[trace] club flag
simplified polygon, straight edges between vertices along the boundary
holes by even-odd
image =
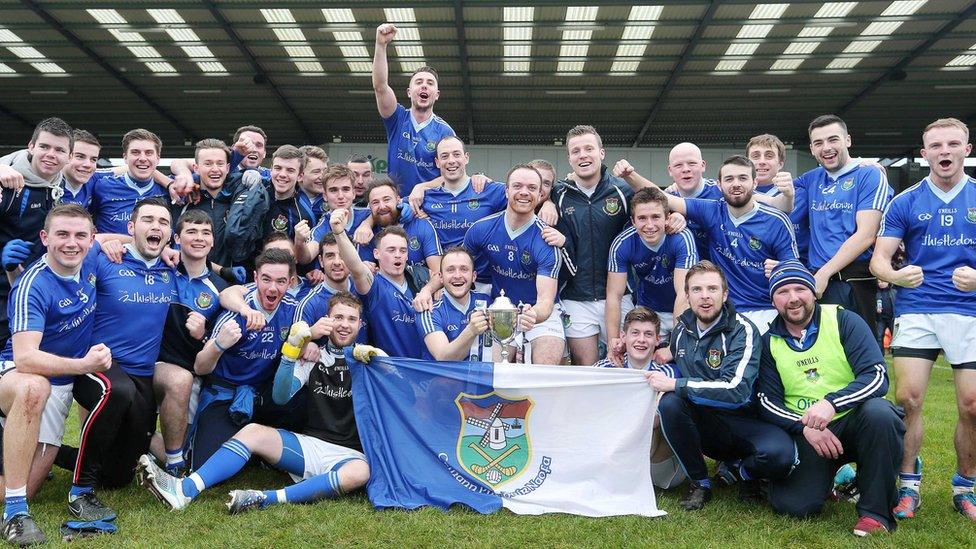
[[[650,475],[650,454],[655,395],[639,370],[469,362],[438,362],[376,356],[366,365],[346,353],[351,372],[356,421],[371,473],[366,491],[375,508],[416,508],[431,505],[445,510],[458,503],[482,513],[493,513],[504,507],[518,514],[567,513],[589,516],[637,515],[659,516]]]

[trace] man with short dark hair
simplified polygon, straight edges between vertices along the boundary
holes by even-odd
[[[418,330],[428,350],[435,360],[453,361],[457,360],[492,361],[489,335],[484,335],[488,328],[486,309],[489,304],[489,295],[472,291],[472,287],[477,275],[471,255],[464,247],[454,246],[445,251],[440,262],[440,277],[445,290],[440,300],[435,301],[430,311],[421,312],[418,316]]]
[[[725,276],[716,265],[708,261],[702,261],[688,270],[685,281],[690,309],[681,315],[672,333],[671,352],[682,377],[674,379],[660,372],[651,372],[648,376],[650,385],[662,394],[659,399],[659,411],[663,433],[691,482],[688,493],[679,503],[688,511],[702,509],[713,496],[704,456],[730,462],[732,471],[741,481],[739,495],[742,500],[757,500],[760,496],[758,479],[778,479],[787,477],[794,466],[795,447],[789,436],[781,429],[757,418],[751,406],[754,384],[758,375],[761,346],[760,336],[752,322],[738,312],[728,299],[729,291]]]
[[[268,139],[266,133],[262,128],[252,125],[245,125],[236,130],[232,140],[233,144],[232,148],[233,152],[230,165],[232,174],[249,169],[257,170],[263,178],[271,178],[271,170],[261,165],[266,157]]]
[[[837,467],[852,461],[857,463],[857,483],[860,495],[856,507],[859,518],[852,532],[859,536],[894,531],[896,524],[892,510],[898,498],[894,480],[901,458],[905,426],[898,411],[884,397],[888,388],[886,363],[869,327],[857,314],[834,305],[822,305],[815,303],[815,278],[799,261],[783,261],[773,268],[770,279],[770,296],[779,315],[764,337],[757,393],[761,418],[791,433],[798,451],[798,465],[787,479],[774,480],[769,486],[769,500],[776,511],[803,518],[818,513],[827,499]]]
[[[441,247],[437,234],[430,220],[414,217],[406,221],[401,220],[401,213],[399,208],[400,198],[395,184],[387,178],[375,178],[365,192],[374,227],[380,229],[394,225],[401,225],[408,237],[408,266],[424,266],[432,273],[439,271]],[[375,244],[375,241],[359,246],[360,257],[365,261],[372,261]],[[420,279],[429,278],[429,275]]]
[[[73,144],[67,165],[63,169],[64,179],[61,186],[63,193],[60,203],[77,203],[88,210],[91,200],[91,186],[87,184],[96,171],[101,147],[100,143],[96,137],[88,131],[76,128],[73,132]]]
[[[227,506],[230,513],[235,514],[283,503],[308,503],[349,493],[365,485],[369,477],[369,470],[359,437],[353,409],[351,380],[345,360],[345,351],[351,349],[357,337],[362,304],[348,292],[339,292],[329,300],[329,315],[321,320],[328,330],[328,345],[311,360],[296,361],[291,357],[282,357],[275,376],[272,397],[277,404],[286,404],[303,386],[308,386],[308,397],[304,413],[307,417],[306,426],[300,433],[252,422],[244,426],[193,473],[182,479],[172,476],[155,464],[148,455],[140,458],[139,469],[140,482],[162,502],[173,509],[184,509],[204,490],[234,476],[246,466],[251,456],[257,456],[289,474],[296,484],[277,490],[232,490]]]
[[[388,175],[398,185],[401,196],[409,196],[415,184],[433,180],[438,175],[434,160],[436,145],[441,138],[455,134],[454,130],[442,119],[433,113],[433,106],[439,97],[438,76],[431,67],[419,67],[411,76],[407,94],[411,102],[410,110],[405,108],[397,102],[396,94],[389,84],[387,48],[398,32],[397,26],[385,23],[377,27],[372,74],[372,82],[378,110],[386,128],[388,147]]]
[[[347,158],[346,167],[354,173],[353,186],[355,197],[354,207],[366,207],[365,191],[371,182],[373,177],[372,166],[370,159],[361,154],[352,154]]]
[[[134,129],[125,134],[122,141],[123,159],[126,165],[126,173],[118,174],[111,171],[97,172],[87,184],[91,187],[91,210],[99,233],[126,234],[126,228],[135,204],[141,200],[158,196],[166,197],[166,189],[156,183],[154,176],[160,158],[162,141],[155,133],[144,129]]]
[[[92,345],[93,318],[96,303],[95,274],[98,247],[94,244],[94,227],[89,214],[77,204],[56,206],[48,215],[40,235],[48,251],[14,283],[10,305],[13,336],[0,353],[0,408],[3,431],[4,497],[3,538],[10,543],[22,546],[45,541],[43,533],[35,524],[29,512],[27,501],[35,495],[49,472],[62,438],[72,399],[73,376],[105,371],[111,366],[111,350],[103,344]]]

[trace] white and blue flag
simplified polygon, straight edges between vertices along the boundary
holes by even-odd
[[[520,515],[559,512],[591,516],[637,515],[659,516],[650,475],[651,436],[655,409],[655,395],[640,371],[561,366],[538,366],[476,362],[436,362],[399,358],[375,357],[365,366],[347,353],[347,358],[352,373],[355,416],[371,473],[366,492],[374,507],[412,509],[431,505],[445,510],[458,503],[482,513],[493,513],[504,507]]]

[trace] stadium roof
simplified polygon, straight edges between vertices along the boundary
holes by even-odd
[[[684,139],[704,145],[741,145],[752,135],[768,131],[802,147],[807,123],[816,115],[832,112],[848,119],[858,154],[895,157],[918,147],[920,129],[935,117],[954,116],[976,123],[976,0],[922,0],[823,2],[670,1],[648,6],[607,0],[567,7],[563,1],[510,2],[486,0],[343,1],[165,0],[88,1],[0,0],[0,144],[5,149],[22,145],[31,126],[48,115],[60,115],[71,124],[97,133],[113,155],[124,130],[140,126],[159,132],[169,155],[188,153],[184,143],[211,136],[227,139],[240,124],[253,123],[267,129],[272,146],[283,143],[380,142],[386,140],[372,97],[370,71],[376,25],[389,20],[402,29],[390,49],[391,81],[403,101],[409,71],[425,62],[440,71],[441,98],[435,109],[466,141],[483,144],[544,144],[562,140],[567,129],[578,123],[596,124],[607,145],[669,146]]]

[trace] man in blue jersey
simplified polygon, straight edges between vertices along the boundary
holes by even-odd
[[[955,432],[957,470],[951,481],[955,508],[971,520],[976,520],[976,496],[972,493],[976,474],[976,303],[976,182],[964,173],[964,160],[972,151],[967,124],[953,118],[935,120],[924,130],[921,154],[931,167],[928,177],[896,196],[886,209],[870,266],[873,273],[897,287],[895,302],[895,334],[891,343],[896,381],[896,400],[904,407],[906,428],[904,455],[899,475],[900,489],[895,514],[900,519],[913,517],[920,503],[921,461],[919,454],[923,436],[922,406],[932,367],[941,350],[953,370],[959,416]],[[901,243],[905,246],[906,266],[896,270],[892,265],[892,258]]]
[[[386,23],[377,27],[372,74],[372,81],[378,110],[386,129],[388,148],[388,175],[399,187],[401,196],[408,196],[416,184],[432,180],[438,175],[434,160],[436,145],[441,138],[456,133],[443,119],[433,113],[433,106],[439,97],[438,78],[436,73],[431,67],[423,66],[412,73],[407,91],[411,104],[410,110],[405,108],[397,102],[396,94],[389,84],[387,48],[398,32],[397,26]]]
[[[702,156],[700,148],[692,143],[684,142],[673,147],[669,153],[668,173],[674,183],[666,190],[670,194],[686,198],[721,199],[722,193],[715,181],[704,177],[707,165]],[[710,259],[710,253],[708,246],[708,230],[697,221],[687,220],[687,228],[692,231],[698,250],[698,254],[701,259]],[[627,168],[618,164],[617,168]],[[615,169],[615,174],[620,170]]]
[[[669,212],[666,195],[653,189],[641,189],[631,198],[630,209],[632,226],[625,229],[612,243],[609,254],[607,284],[606,326],[611,348],[619,347],[620,324],[627,311],[622,311],[621,303],[628,283],[628,274],[632,272],[637,277],[636,304],[651,309],[659,319],[658,330],[666,345],[676,318],[688,307],[684,290],[685,275],[688,269],[699,261],[694,239],[688,228],[672,235],[665,235],[665,229]]]
[[[94,227],[88,213],[76,204],[56,206],[48,215],[40,236],[48,252],[15,282],[9,305],[13,335],[0,354],[0,409],[3,425],[4,505],[2,537],[11,544],[23,546],[44,541],[44,535],[30,516],[27,501],[34,496],[48,474],[62,439],[65,423],[71,405],[73,376],[106,371],[111,365],[111,350],[103,344],[92,345],[91,337],[96,299],[95,286],[95,252],[88,253],[93,244]]]
[[[112,263],[105,254],[99,255],[96,269],[98,304],[94,317],[93,343],[104,343],[112,350],[113,368],[103,373],[93,373],[75,378],[73,396],[90,413],[82,426],[72,485],[69,495],[69,511],[81,520],[112,520],[116,513],[100,502],[94,492],[96,486],[119,487],[132,481],[135,462],[147,449],[156,425],[156,401],[153,389],[153,371],[159,353],[164,323],[170,303],[176,299],[175,271],[163,263],[160,256],[171,235],[169,207],[162,198],[141,200],[132,211],[128,229],[133,242],[126,245],[121,264]]]
[[[303,249],[296,247],[296,258],[299,264],[311,262],[319,255],[319,242],[332,231],[330,224],[331,212],[342,209],[351,211],[352,215],[347,221],[345,232],[351,239],[362,223],[371,218],[371,211],[367,208],[354,207],[356,197],[353,183],[355,176],[351,169],[341,164],[336,164],[328,168],[323,176],[323,184],[327,208],[318,224],[313,227]]]
[[[294,257],[281,249],[270,249],[259,254],[255,261],[255,287],[246,296],[248,305],[265,317],[261,327],[251,327],[243,315],[226,309],[219,314],[210,338],[196,357],[194,368],[196,374],[205,377],[190,440],[193,469],[197,469],[243,426],[251,421],[270,425],[283,426],[297,420],[289,415],[293,408],[276,406],[271,397],[274,369],[280,359],[282,345],[288,338],[297,303],[287,292],[295,273]]]
[[[252,125],[245,125],[236,130],[233,139],[233,145],[232,149],[234,153],[232,157],[231,174],[248,169],[258,170],[262,177],[268,178],[272,175],[270,170],[262,165],[266,157],[268,137],[262,128]]]
[[[744,156],[734,155],[725,160],[719,170],[719,184],[724,200],[684,198],[668,195],[668,207],[706,227],[714,261],[729,280],[729,297],[739,313],[748,317],[763,334],[777,314],[770,301],[765,266],[767,260],[779,261],[798,258],[792,224],[786,214],[755,199],[755,165]],[[645,186],[649,183],[634,171],[624,176]]]
[[[729,299],[729,285],[721,270],[709,261],[702,261],[690,269],[685,279],[690,308],[677,321],[671,339],[671,351],[682,377],[675,379],[662,372],[651,372],[648,377],[652,387],[662,393],[658,403],[662,431],[691,482],[688,493],[679,503],[687,511],[702,509],[713,496],[704,455],[729,462],[736,478],[742,480],[739,491],[740,500],[758,500],[761,496],[757,479],[778,479],[787,477],[794,466],[795,446],[784,430],[758,419],[751,404],[755,382],[758,375],[761,346],[756,326],[738,312]]]
[[[598,362],[593,366],[607,368],[621,367],[650,372],[661,372],[672,378],[679,377],[674,364],[659,364],[653,358],[660,338],[660,319],[654,311],[638,305],[628,312],[624,319],[621,334],[623,353],[622,363],[618,366],[609,357]],[[660,418],[656,415],[651,441],[650,461],[651,479],[655,486],[665,489],[670,489],[684,482],[686,477],[679,462],[663,437],[660,427]]]
[[[415,270],[417,266],[428,268],[427,276],[417,277],[415,272],[412,279],[415,283],[423,279],[424,283],[431,273],[439,271],[441,247],[437,234],[430,220],[414,217],[408,220],[401,220],[400,199],[395,184],[387,178],[375,178],[366,192],[367,201],[374,227],[381,228],[399,224],[408,235],[408,265]],[[365,261],[372,261],[375,247],[375,240],[367,244],[359,246],[360,257]]]
[[[357,292],[363,302],[365,316],[369,330],[369,341],[379,343],[392,356],[423,359],[427,357],[427,349],[417,335],[416,324],[416,313],[412,305],[414,295],[407,283],[405,272],[408,259],[408,235],[400,226],[390,226],[383,229],[375,236],[376,245],[374,253],[377,269],[375,273],[363,262],[346,231],[350,210],[339,209],[332,212],[330,223],[338,245],[340,256],[349,270]]]
[[[166,190],[155,182],[153,177],[160,159],[162,142],[156,134],[144,129],[135,129],[126,133],[122,139],[123,159],[126,164],[126,173],[116,175],[114,172],[96,172],[87,184],[91,187],[91,209],[99,233],[126,234],[127,226],[135,204],[142,199],[158,196],[166,197]]]
[[[786,160],[786,145],[775,135],[761,134],[750,139],[746,147],[746,155],[756,167],[756,194],[773,198],[787,196],[792,198],[792,209],[787,212],[792,222],[800,259],[803,264],[807,263],[809,240],[809,211],[805,189],[797,191],[791,174],[783,170]],[[777,206],[786,205],[781,197],[777,203],[770,203]]]
[[[434,360],[459,361],[467,360],[478,361],[492,361],[489,335],[484,335],[488,328],[488,323],[485,310],[490,303],[490,295],[471,291],[476,276],[473,260],[469,252],[464,247],[454,246],[446,250],[441,258],[440,271],[444,289],[443,297],[436,301],[430,311],[421,312],[418,316],[418,331]]]
[[[203,210],[191,210],[181,216],[176,224],[175,241],[180,247],[180,262],[176,270],[176,286],[178,299],[170,304],[163,331],[163,337],[153,376],[153,385],[159,404],[161,434],[154,435],[151,447],[153,453],[165,466],[167,470],[177,472],[185,468],[184,447],[187,425],[193,421],[200,389],[200,378],[194,376],[193,367],[197,353],[203,349],[205,337],[220,310],[219,294],[228,284],[208,267],[208,256],[214,243],[213,222]]]
[[[568,238],[563,248],[572,276],[565,277],[559,294],[569,319],[565,330],[573,365],[591,365],[599,359],[599,342],[609,343],[608,328],[605,324],[607,273],[604,267],[612,242],[629,221],[628,208],[633,192],[625,181],[615,176],[603,162],[605,155],[602,139],[594,127],[587,125],[577,125],[568,131],[566,137],[567,158],[572,169],[572,178],[554,183],[550,198],[558,213],[557,230]],[[619,300],[615,305],[629,309],[632,305],[631,296]]]
[[[91,199],[91,187],[88,183],[96,171],[101,145],[95,136],[86,130],[76,129],[73,132],[73,144],[67,165],[63,169],[64,180],[62,186],[63,193],[61,199],[61,203],[76,203],[87,209],[90,205]]]
[[[277,403],[284,404],[303,387],[308,386],[306,408],[298,412],[308,417],[300,433],[252,422],[244,426],[192,474],[182,479],[170,475],[145,455],[140,461],[140,482],[171,509],[184,509],[203,491],[234,476],[244,468],[253,455],[284,471],[297,483],[279,490],[232,490],[227,506],[230,513],[235,514],[283,503],[308,503],[349,493],[365,485],[369,477],[369,469],[362,448],[354,415],[350,377],[344,354],[356,341],[362,304],[348,292],[341,292],[330,298],[328,345],[312,360],[295,361],[294,357],[282,357],[277,369],[272,396]],[[290,350],[297,355],[298,348]]]
[[[871,251],[880,225],[882,212],[893,194],[883,171],[873,166],[861,166],[859,159],[851,159],[849,152],[851,140],[845,121],[834,115],[823,115],[813,120],[808,127],[810,151],[821,166],[800,176],[797,187],[806,190],[808,196],[810,229],[809,268],[815,272],[817,294],[821,302],[841,305],[860,314],[871,327],[876,324],[876,280],[869,270]]]
[[[523,314],[531,315],[533,328],[524,334],[524,341],[531,343],[531,355],[526,354],[526,360],[538,364],[561,364],[565,347],[565,338],[562,320],[562,309],[558,302],[558,277],[562,261],[560,251],[546,241],[546,232],[555,230],[541,222],[534,213],[541,196],[541,176],[537,170],[525,164],[515,164],[506,176],[507,206],[505,210],[487,217],[473,224],[465,235],[464,245],[471,253],[477,266],[482,258],[490,270],[493,300],[503,291],[513,304],[523,306]]]
[[[314,227],[322,215],[325,206],[323,178],[328,165],[328,155],[322,148],[311,145],[305,145],[298,149],[304,154],[306,162],[296,192],[300,206],[312,215],[313,219],[309,223],[309,227]]]
[[[4,187],[0,196],[0,245],[3,267],[9,276],[0,277],[0,344],[5,344],[10,335],[6,314],[10,283],[9,278],[41,256],[45,250],[38,237],[47,214],[54,205],[61,193],[62,171],[68,160],[72,146],[72,128],[60,118],[49,118],[42,121],[36,126],[25,151],[19,151],[0,159],[0,184]]]

